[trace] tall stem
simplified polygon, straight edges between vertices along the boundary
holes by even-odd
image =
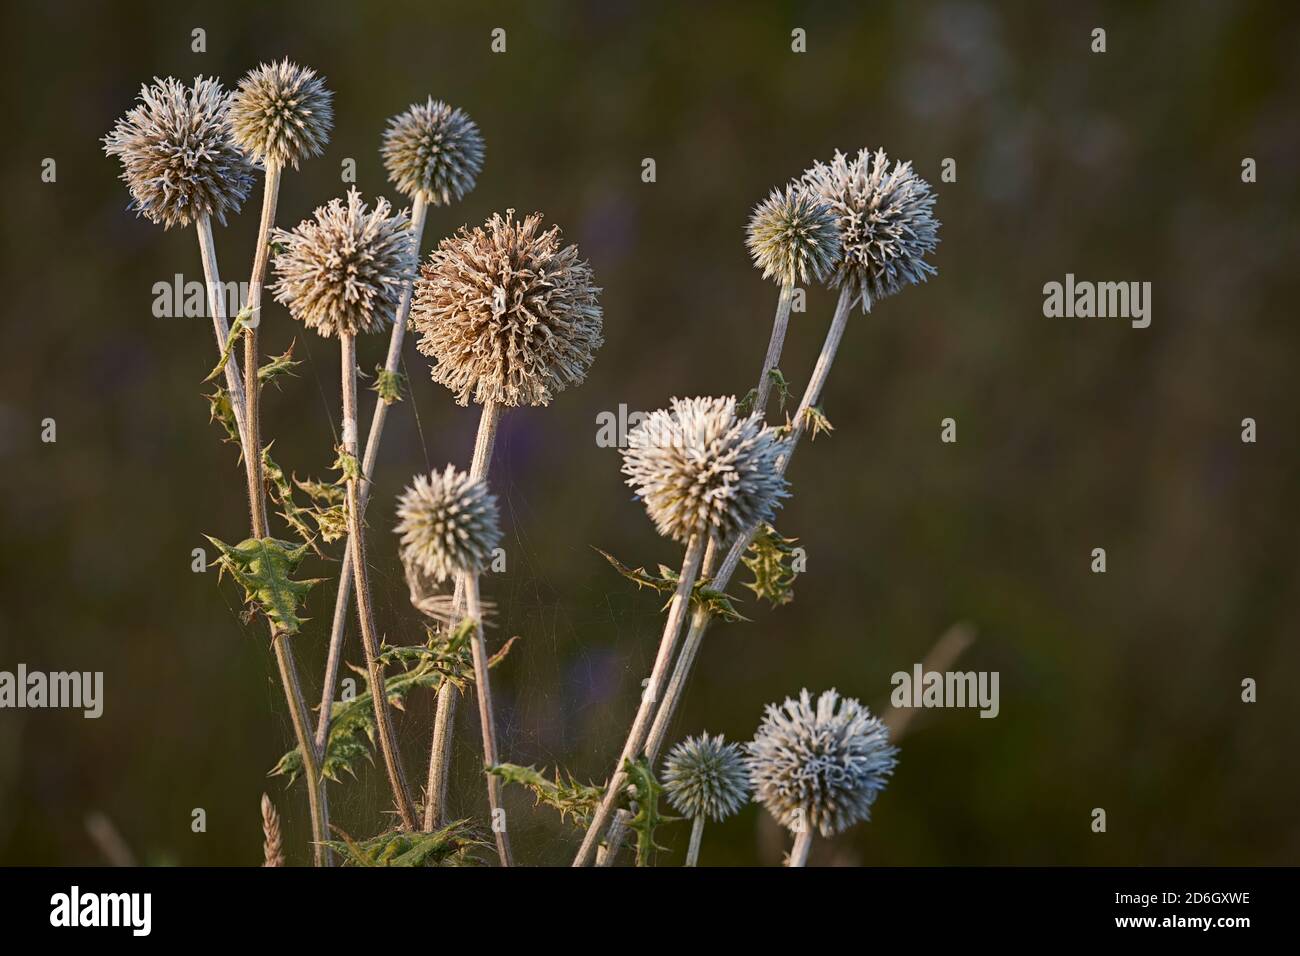
[[[323,755],[326,749],[349,609],[352,583],[352,559],[350,543],[344,554],[336,597],[315,739],[318,752]],[[360,492],[360,507],[363,519],[368,500],[372,479],[389,406],[382,400],[377,400],[367,438],[362,470],[365,479]],[[394,374],[400,365],[404,335],[412,303],[414,276],[404,286],[390,335],[385,371]],[[411,219],[412,246],[418,260],[427,215],[427,197],[420,191],[413,201]]]
[[[423,824],[425,832],[432,832],[445,821],[447,796],[457,696],[457,691],[445,680],[439,689],[431,745]],[[469,473],[472,480],[486,480],[489,474],[501,413],[501,406],[494,402],[486,402],[482,405],[479,425]],[[457,580],[450,619],[455,620],[461,614],[465,595],[463,580]]]
[[[229,327],[224,292],[217,263],[214,241],[209,217],[205,213],[195,221],[206,283],[209,307],[212,317],[219,356],[223,354],[229,334]],[[232,355],[225,368],[225,377],[242,449],[247,458],[249,452],[246,427],[246,406],[243,386],[238,364]]]
[[[688,541],[678,584],[669,609],[657,655],[648,684],[642,694],[638,710],[601,804],[595,812],[573,865],[585,866],[590,863],[602,832],[609,820],[626,780],[623,768],[625,761],[634,760],[642,750],[662,687],[665,681],[705,550],[705,538],[700,534],[694,534]]]
[[[765,415],[772,384],[770,373],[776,368],[782,353],[790,316],[794,285],[782,284],[771,335],[757,387],[757,395],[753,409]]]
[[[472,650],[482,736],[485,768],[492,768],[498,763],[498,750],[494,714],[489,678],[489,664],[483,626],[478,572],[464,574],[466,614],[474,623]],[[512,865],[511,851],[500,794],[501,780],[495,774],[486,773],[491,822],[501,864],[505,868]]]
[[[704,814],[699,814],[694,817],[685,863],[686,867],[697,867],[705,820]]]
[[[260,416],[259,335],[261,302],[268,261],[269,233],[275,219],[282,168],[276,163],[268,161],[265,168],[264,195],[246,306],[249,312],[244,340],[244,389],[246,405],[246,424],[250,446],[246,458],[253,537],[266,537],[268,528],[265,491],[262,475]]]
[[[347,483],[347,506],[354,580],[357,593],[358,617],[368,669],[369,686],[373,704],[378,738],[398,814],[405,829],[414,830],[416,818],[391,718],[387,696],[384,668],[378,659],[380,651],[373,624],[364,539],[360,516],[360,498],[357,478],[350,478]],[[343,444],[345,453],[355,458],[357,453],[356,396],[356,357],[354,336],[344,333],[340,335],[341,349],[343,408]]]
[[[803,830],[796,835],[792,849],[790,853],[788,867],[806,867],[813,838],[812,828],[805,823]]]

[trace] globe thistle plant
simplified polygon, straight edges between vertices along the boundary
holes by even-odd
[[[769,705],[754,739],[744,748],[756,799],[779,823],[797,834],[790,865],[805,865],[813,829],[828,838],[859,822],[869,820],[871,807],[896,766],[897,749],[890,744],[887,727],[854,698],[841,698],[834,689],[823,692],[814,705],[810,693],[805,688],[797,701],[788,697],[781,705]]]
[[[711,737],[707,733],[681,741],[671,750],[665,760],[662,781],[669,803],[675,810],[693,821],[691,837],[686,860],[686,866],[696,866],[705,819],[720,821],[733,814],[747,801],[750,793],[749,776],[740,746],[734,743],[726,743],[722,735]]]
[[[276,229],[273,239],[284,248],[273,258],[277,280],[271,287],[278,301],[287,306],[292,316],[325,337],[346,336],[381,331],[391,320],[400,300],[402,285],[414,271],[414,257],[410,247],[407,212],[392,214],[388,201],[380,197],[371,211],[355,188],[351,188],[345,202],[337,198],[316,209],[313,219],[306,220],[292,231]]]
[[[817,162],[803,174],[802,182],[809,192],[831,208],[838,220],[842,249],[833,274],[832,287],[848,289],[851,307],[860,303],[864,312],[871,310],[874,301],[894,294],[907,285],[922,282],[937,271],[924,258],[937,248],[939,223],[932,214],[935,197],[929,184],[914,173],[910,162],[895,162],[892,167],[883,148],[873,153],[863,148],[853,158],[837,151],[830,164]]]
[[[403,194],[413,198],[423,193],[433,205],[446,205],[459,200],[473,188],[483,165],[485,148],[479,128],[464,111],[430,97],[425,104],[414,104],[406,111],[390,119],[384,137],[381,153],[390,179]]]
[[[397,512],[399,521],[394,531],[400,535],[403,562],[417,566],[436,582],[441,583],[461,573],[479,573],[489,562],[501,539],[497,501],[482,480],[471,479],[467,473],[448,465],[444,471],[418,476],[399,498]]]
[[[198,76],[191,87],[171,77],[140,88],[139,103],[125,114],[103,140],[105,153],[119,158],[123,168],[122,179],[128,184],[134,211],[165,228],[188,225],[206,217],[214,217],[224,225],[226,214],[238,213],[252,186],[253,169],[246,156],[231,139],[227,121],[231,97],[217,79]]]
[[[775,430],[765,425],[757,411],[747,417],[737,417],[734,397],[673,399],[669,410],[655,410],[629,434],[622,470],[642,501],[660,533],[685,544],[694,535],[713,535],[725,540],[754,524],[768,521],[787,493],[785,480],[777,468],[782,445]]]
[[[297,169],[303,160],[320,155],[328,141],[333,123],[332,95],[316,72],[285,59],[277,63],[259,65],[242,79],[232,101],[229,118],[234,141],[254,159],[266,166],[290,167]]]
[[[461,406],[473,401],[507,406],[547,405],[556,394],[583,381],[602,342],[602,315],[590,265],[578,258],[577,246],[563,244],[558,226],[542,231],[538,213],[519,221],[509,209],[504,217],[496,213],[482,228],[464,229],[442,241],[426,262],[416,283],[412,325],[420,334],[419,351],[433,359],[432,379],[449,387]]]
[[[784,190],[774,189],[769,196],[755,207],[748,224],[747,243],[756,268],[763,269],[763,279],[773,279],[783,286],[793,286],[798,282],[821,281],[830,273],[841,252],[838,222],[830,207],[797,184],[789,184]]]

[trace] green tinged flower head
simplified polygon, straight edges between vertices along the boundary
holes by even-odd
[[[832,279],[832,287],[848,286],[854,304],[860,303],[864,312],[871,310],[874,301],[898,292],[907,285],[922,282],[937,270],[923,258],[937,248],[939,223],[933,216],[934,195],[929,184],[915,174],[910,163],[895,162],[892,167],[884,151],[861,150],[852,158],[837,151],[830,164],[818,163],[804,173],[800,183],[812,194],[830,207],[838,221],[842,249]]]
[[[400,535],[402,557],[405,565],[415,567],[439,583],[464,572],[478,573],[487,566],[502,536],[496,499],[488,490],[486,483],[448,465],[444,471],[418,476],[399,498],[397,512],[399,521],[394,530]]]
[[[260,65],[245,75],[233,97],[229,119],[235,142],[259,162],[298,168],[302,160],[319,155],[328,141],[333,122],[332,94],[313,70],[301,67],[286,59],[278,63]]]
[[[426,104],[414,104],[408,110],[391,118],[384,136],[381,152],[389,177],[399,191],[412,198],[422,191],[433,205],[446,205],[459,200],[473,188],[483,165],[485,148],[483,139],[477,126],[464,111],[430,97]]]
[[[839,231],[836,218],[828,206],[796,184],[790,184],[783,190],[775,190],[755,207],[748,225],[747,244],[756,267],[763,270],[763,279],[775,279],[779,284],[792,286],[797,282],[822,281],[830,272],[841,253]]]
[[[277,281],[270,286],[277,300],[288,307],[292,316],[325,337],[381,331],[393,318],[405,282],[414,274],[415,264],[405,211],[392,216],[390,204],[381,197],[371,211],[355,188],[351,188],[346,203],[337,198],[316,210],[313,219],[303,221],[293,231],[275,230],[273,240],[284,247],[273,259]]]
[[[253,185],[253,166],[231,138],[227,120],[231,97],[216,79],[199,76],[189,88],[173,77],[141,88],[139,103],[125,114],[103,140],[105,154],[119,157],[132,199],[133,210],[165,228],[188,225],[206,215],[225,223],[226,213],[237,214]]]
[[[726,743],[722,734],[712,738],[707,733],[679,742],[666,757],[662,780],[669,802],[676,811],[687,817],[703,816],[714,821],[720,821],[733,814],[747,801],[750,792],[749,777],[740,746],[734,743]]]

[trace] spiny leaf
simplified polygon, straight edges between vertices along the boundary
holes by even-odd
[[[667,849],[654,841],[655,829],[662,824],[675,821],[680,818],[661,815],[659,811],[659,801],[663,788],[655,778],[647,760],[642,757],[636,761],[625,760],[622,768],[628,779],[626,791],[637,811],[627,826],[637,834],[636,866],[648,866],[654,851]]]
[[[312,587],[324,579],[293,580],[290,576],[308,549],[307,544],[296,548],[290,543],[271,538],[249,538],[237,545],[231,546],[211,536],[206,537],[222,552],[218,562],[219,574],[229,573],[245,589],[245,602],[262,610],[279,633],[296,634],[304,620],[298,616],[298,607]]]
[[[536,805],[546,805],[558,811],[562,823],[566,818],[578,828],[585,829],[595,809],[603,797],[603,787],[579,783],[572,774],[557,767],[553,782],[533,767],[506,763],[488,768],[488,772],[500,778],[507,783],[520,785],[532,791],[536,798]]]
[[[737,402],[736,409],[736,413],[738,417],[748,417],[753,411],[758,395],[758,389],[752,388]]]
[[[805,420],[802,427],[810,433],[810,440],[814,441],[819,434],[830,434],[833,430],[831,423],[819,406],[811,406],[803,412]]]
[[[295,476],[294,484],[318,504],[337,504],[343,502],[346,494],[345,490],[334,484],[329,484],[308,479],[299,481]]]
[[[224,387],[217,385],[214,392],[203,395],[210,405],[210,422],[219,422],[225,431],[227,436],[223,441],[239,444],[240,440],[238,429],[229,392]]]
[[[638,588],[647,587],[660,593],[669,595],[669,605],[677,589],[679,576],[677,571],[660,564],[657,575],[647,571],[644,567],[629,568],[613,556],[599,548],[593,548],[599,553],[623,576],[637,584]],[[699,580],[693,586],[690,605],[693,609],[703,609],[712,616],[728,622],[739,622],[748,620],[735,609],[733,597],[709,586],[707,581]]]
[[[360,463],[357,458],[340,445],[337,449],[337,458],[330,467],[341,472],[341,476],[336,483],[341,485],[346,483],[350,480],[358,480],[362,477]]]
[[[472,856],[472,850],[488,846],[486,842],[478,838],[469,820],[459,820],[431,833],[415,833],[396,829],[362,841],[355,840],[339,827],[333,827],[342,839],[335,841],[325,841],[327,845],[342,857],[345,865],[369,867],[414,867],[475,865],[480,862]]]
[[[296,342],[292,342],[287,350],[280,355],[271,357],[267,362],[258,369],[258,382],[264,385],[274,381],[282,375],[294,375],[293,369],[302,363],[292,359],[293,349]],[[278,388],[280,383],[276,382]]]
[[[251,312],[246,305],[237,315],[231,325],[218,363],[203,381],[205,385],[223,374],[230,360],[236,342],[245,329],[245,321],[251,317]]]
[[[402,400],[403,394],[407,387],[407,377],[398,370],[389,371],[380,364],[376,368],[376,381],[370,388],[377,393],[380,400],[389,405]]]
[[[784,412],[786,404],[790,397],[790,391],[788,382],[779,368],[774,367],[768,371],[768,377],[776,389],[779,401],[779,408],[781,412]]]
[[[294,487],[280,466],[271,458],[270,451],[272,443],[264,447],[262,454],[263,473],[269,485],[270,498],[283,509],[278,513],[293,529],[304,543],[308,545],[320,556],[325,556],[315,542],[315,536],[306,520],[313,517],[313,510],[299,505],[294,498]]]
[[[798,538],[786,538],[778,534],[772,525],[764,523],[748,547],[748,556],[741,560],[754,576],[753,582],[744,585],[756,594],[758,598],[768,600],[774,607],[789,603],[794,597],[792,586],[799,573],[788,565],[797,549],[793,546]]]

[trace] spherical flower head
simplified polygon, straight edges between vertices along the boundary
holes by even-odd
[[[333,122],[332,94],[313,70],[301,67],[286,59],[278,63],[259,65],[242,79],[232,101],[229,120],[235,142],[258,162],[298,168],[301,161],[319,155],[328,141]]]
[[[215,78],[197,77],[190,88],[172,77],[141,88],[138,104],[126,113],[103,139],[105,154],[119,157],[135,211],[163,227],[184,226],[205,216],[216,217],[224,226],[226,213],[238,213],[253,184],[253,166],[231,139],[227,122],[230,96]]]
[[[397,512],[399,521],[394,530],[399,534],[403,563],[417,568],[439,584],[461,573],[478,573],[488,564],[502,537],[496,498],[489,492],[486,483],[448,465],[444,471],[418,476],[399,498]]]
[[[435,360],[431,377],[453,391],[459,404],[494,402],[507,406],[548,405],[554,395],[583,381],[603,340],[601,311],[590,265],[579,259],[576,245],[564,246],[557,226],[541,232],[541,217],[536,213],[519,222],[511,209],[503,216],[496,214],[482,227],[462,230],[442,241],[425,262],[417,282],[411,324],[420,334],[419,351]]]
[[[472,190],[483,165],[485,146],[478,127],[463,110],[430,98],[425,105],[414,104],[406,111],[391,118],[384,136],[381,152],[389,177],[399,191],[412,198],[422,191],[433,205],[445,205],[458,200]]]
[[[787,698],[781,706],[770,704],[754,739],[745,748],[755,796],[782,825],[791,829],[800,824],[813,827],[827,838],[870,816],[870,808],[896,766],[897,748],[890,745],[887,728],[854,698],[840,698],[834,689],[821,694],[814,709],[809,691],[803,690],[798,701]]]
[[[370,211],[355,188],[349,190],[346,203],[337,198],[315,210],[314,219],[305,220],[291,231],[276,229],[272,240],[283,247],[273,260],[277,280],[271,287],[277,300],[288,307],[293,317],[325,337],[381,331],[390,322],[399,302],[403,284],[413,276],[415,265],[406,211],[393,215],[389,203],[381,197]]]
[[[726,742],[721,734],[711,738],[708,733],[679,742],[666,757],[662,780],[669,802],[678,813],[691,818],[703,816],[714,821],[720,821],[733,814],[748,800],[750,791],[749,776],[740,745]]]
[[[782,190],[773,190],[769,197],[755,207],[748,225],[747,244],[756,267],[763,269],[763,279],[774,279],[784,286],[793,286],[796,282],[821,281],[830,273],[842,253],[837,220],[830,207],[795,183]]]
[[[832,287],[847,286],[852,297],[850,306],[860,303],[864,312],[871,310],[874,301],[892,295],[907,285],[921,282],[937,271],[923,258],[937,247],[939,222],[933,216],[934,195],[929,184],[914,173],[910,163],[895,162],[891,168],[885,152],[862,149],[854,158],[838,152],[830,164],[817,163],[804,173],[801,181],[810,192],[828,205],[837,217],[842,249],[833,274]]]
[[[629,434],[622,472],[643,501],[660,534],[684,543],[694,535],[713,534],[725,541],[744,530],[771,519],[781,499],[787,496],[786,482],[777,465],[783,448],[777,432],[764,424],[760,413],[737,418],[735,397],[672,399],[671,409],[654,411]]]

